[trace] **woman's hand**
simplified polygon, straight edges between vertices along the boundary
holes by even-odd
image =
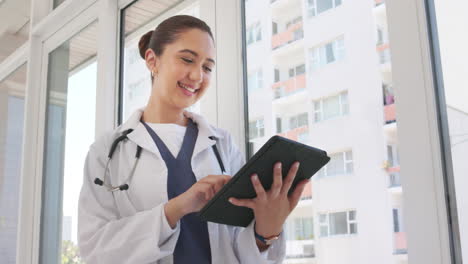
[[[180,219],[187,214],[197,212],[203,208],[209,200],[213,198],[216,193],[231,179],[231,176],[225,175],[209,175],[198,181],[185,192],[169,201],[165,206],[165,213],[170,226],[174,228]]]
[[[294,191],[289,196],[288,194],[299,167],[299,162],[295,162],[291,167],[286,178],[283,180],[282,176],[281,163],[279,162],[274,165],[274,179],[270,190],[266,192],[255,173],[251,178],[257,197],[250,199],[242,199],[230,198],[229,201],[236,206],[242,206],[250,208],[254,211],[256,224],[255,225],[255,229],[256,233],[266,238],[269,237],[276,236],[282,232],[282,227],[287,217],[296,206],[297,205],[305,185],[310,181],[308,180],[304,180],[298,183]]]

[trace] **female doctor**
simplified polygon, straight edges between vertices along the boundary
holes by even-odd
[[[226,131],[212,126],[201,116],[184,110],[198,101],[208,89],[215,60],[214,40],[210,29],[202,20],[189,16],[174,16],[164,21],[154,30],[142,36],[139,43],[140,54],[144,59],[151,74],[152,86],[151,96],[145,108],[137,111],[123,124],[114,131],[97,140],[90,148],[84,168],[84,181],[79,200],[78,234],[80,254],[87,264],[124,263],[227,263],[281,263],[285,255],[285,237],[281,234],[283,225],[287,217],[297,204],[307,180],[300,182],[292,195],[288,193],[299,166],[296,161],[283,180],[280,163],[274,165],[274,184],[269,191],[265,191],[255,174],[251,179],[257,194],[255,199],[230,199],[231,204],[252,208],[256,219],[246,228],[236,227],[200,221],[196,214],[231,177],[222,174],[214,146],[218,146],[219,156],[229,174],[237,172],[244,163],[243,157]],[[120,137],[120,143],[113,144]]]

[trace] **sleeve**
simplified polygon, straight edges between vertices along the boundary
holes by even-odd
[[[100,149],[95,143],[90,149],[85,163],[83,184],[79,198],[78,219],[78,241],[81,257],[89,264],[98,263],[102,264],[109,263],[152,263],[173,253],[180,231],[179,222],[175,229],[171,229],[164,212],[164,204],[161,204],[150,210],[138,212],[132,216],[120,217],[113,194],[104,187],[94,184],[95,177],[103,178],[106,159],[104,143]]]
[[[254,233],[254,225],[255,219],[246,227],[235,227],[234,234],[234,251],[240,263],[258,263],[279,264],[283,262],[286,254],[286,243],[285,236],[281,235],[279,239],[272,243],[266,251],[262,252],[258,249]],[[227,151],[229,154],[229,159],[230,173],[232,174],[238,171],[245,163],[245,156],[242,154],[234,143],[231,136],[228,134],[227,147]]]

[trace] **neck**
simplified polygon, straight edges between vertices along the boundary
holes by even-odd
[[[142,118],[144,122],[151,123],[166,123],[177,124],[183,126],[187,126],[188,119],[184,115],[184,109],[169,107],[161,102],[157,102],[151,98],[144,111]]]

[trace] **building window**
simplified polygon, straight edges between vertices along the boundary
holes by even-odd
[[[330,159],[329,163],[322,168],[317,174],[317,176],[321,177],[322,176],[332,176],[336,175],[349,174],[353,173],[353,157],[351,149],[350,151],[341,152],[332,154],[329,155],[331,159]]]
[[[335,8],[341,5],[342,4],[342,0],[308,0],[308,16],[311,17],[317,16],[317,15],[330,9]]]
[[[248,28],[246,34],[247,32],[247,45],[249,45],[258,42],[262,40],[262,36],[261,25],[259,21]]]
[[[396,233],[400,232],[399,214],[398,209],[395,209],[395,208],[392,210],[393,214],[393,222],[394,232]]]
[[[351,211],[346,211],[329,213],[319,214],[319,223],[320,229],[319,227],[321,237],[326,237],[336,235],[357,234],[357,229],[356,210],[349,210]]]
[[[289,78],[292,78],[299,75],[305,74],[306,68],[305,69],[305,64],[302,64],[295,67],[290,68],[289,71]]]
[[[258,70],[248,75],[248,87],[249,91],[253,91],[261,89],[263,85],[263,77],[262,70]]]
[[[314,122],[319,122],[348,114],[349,112],[348,93],[346,91],[336,95],[321,99],[313,102],[314,108]]]
[[[308,124],[308,113],[301,113],[301,114],[294,116],[290,117],[289,122],[290,127],[288,128],[291,130],[300,127],[309,125]]]
[[[255,139],[253,138],[263,137],[265,132],[264,129],[264,120],[262,119],[257,119],[259,120],[251,121],[249,123],[249,139]]]
[[[390,167],[394,167],[399,165],[397,147],[394,145],[387,145],[387,154],[388,166]]]
[[[317,47],[312,48],[309,52],[309,56],[310,60],[311,70],[314,71],[326,65],[343,59],[345,55],[344,37],[343,36]]]
[[[279,117],[277,117],[276,120],[276,127],[277,133],[282,133],[282,119]]]
[[[313,239],[313,218],[296,218],[295,220],[294,218],[295,235],[295,239],[298,240],[309,240]]]

